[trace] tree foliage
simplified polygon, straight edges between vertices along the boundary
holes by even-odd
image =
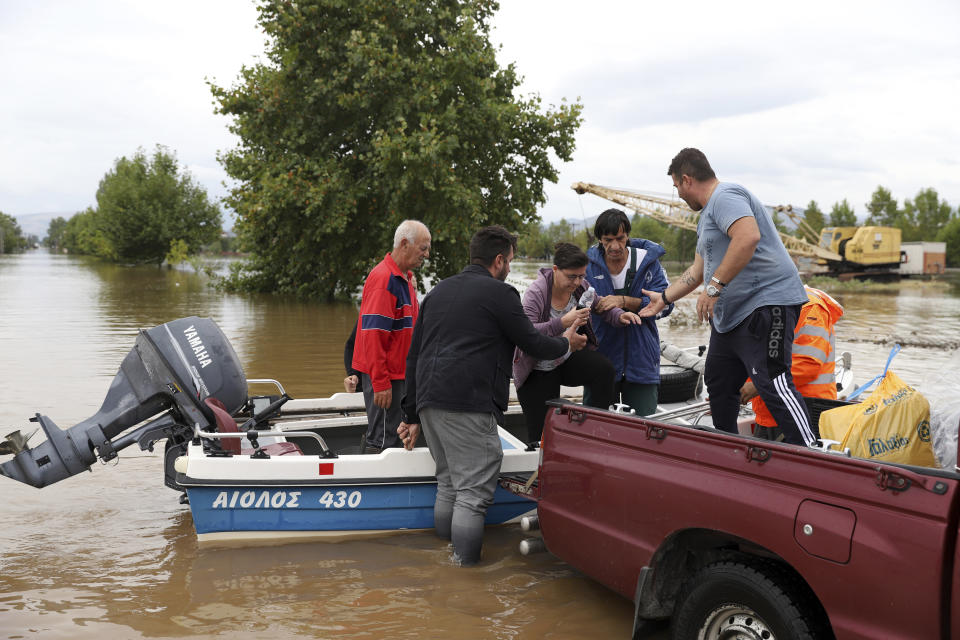
[[[180,171],[175,155],[158,145],[149,158],[141,148],[131,158],[121,157],[101,181],[96,196],[98,208],[93,222],[108,246],[100,245],[101,255],[118,261],[162,263],[173,245],[179,241],[185,244],[189,253],[195,253],[219,236],[221,219],[218,207],[209,201],[205,189],[196,183],[188,171]]]
[[[954,217],[937,233],[936,240],[946,243],[946,262],[948,267],[960,267],[960,217]]]
[[[846,198],[840,202],[834,204],[830,212],[830,226],[856,226],[857,222],[856,215]]]
[[[550,155],[569,161],[582,108],[578,102],[542,110],[539,97],[514,97],[520,81],[512,64],[501,68],[489,40],[489,20],[498,6],[494,0],[305,0],[301,2],[266,0],[260,7],[259,23],[269,37],[266,61],[243,70],[233,88],[210,85],[220,113],[233,117],[231,130],[241,138],[239,146],[219,156],[228,174],[238,182],[226,202],[238,213],[235,229],[252,258],[244,270],[235,272],[232,284],[249,290],[279,291],[326,298],[353,293],[373,264],[391,248],[394,229],[405,218],[420,219],[432,230],[432,249],[425,275],[447,276],[467,262],[469,238],[480,226],[497,223],[519,232],[536,219],[536,207],[545,201],[543,182],[558,179]]]
[[[27,239],[23,236],[22,231],[16,219],[12,216],[0,212],[0,253],[13,253],[22,251],[27,248]]]
[[[75,214],[67,220],[63,235],[63,246],[71,253],[108,257],[112,257],[114,254],[108,240],[101,230],[102,224],[99,219],[97,210],[91,207]]]
[[[537,221],[529,222],[519,234],[517,253],[522,257],[539,260],[550,260],[553,254],[555,245],[559,242],[567,242],[572,243],[585,250],[588,246],[590,235],[581,227],[576,227],[564,219],[546,225]]]
[[[948,203],[940,200],[936,190],[931,188],[921,189],[912,201],[908,198],[904,204],[904,217],[913,223],[909,236],[909,240],[922,240],[935,238],[951,219],[953,212]]]
[[[804,212],[804,220],[815,232],[819,233],[825,225],[825,217],[815,200],[811,200],[808,204]]]
[[[897,200],[893,198],[891,192],[881,185],[873,193],[871,197],[871,201],[866,204],[868,215],[865,222],[866,225],[883,226],[891,226],[896,227],[902,225],[902,211],[898,207]]]
[[[49,221],[47,234],[43,241],[44,246],[48,247],[55,250],[59,250],[65,246],[65,236],[67,225],[67,220],[61,216],[58,216]]]
[[[643,238],[660,244],[665,250],[663,261],[678,262],[682,264],[691,263],[695,257],[696,247],[696,232],[672,226],[636,212],[631,219],[631,228],[630,237],[635,238]]]

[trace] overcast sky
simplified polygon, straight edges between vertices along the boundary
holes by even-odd
[[[900,202],[931,186],[956,209],[960,200],[960,3],[955,0],[756,2],[503,0],[494,22],[493,41],[502,45],[501,63],[514,62],[525,80],[522,93],[539,93],[545,104],[580,98],[585,108],[573,161],[561,166],[558,185],[548,185],[549,200],[541,212],[547,221],[595,215],[608,204],[593,196],[577,196],[568,187],[577,180],[669,194],[672,186],[665,173],[671,157],[685,145],[705,151],[720,179],[743,183],[768,204],[804,205],[814,198],[824,210],[845,197],[861,216],[873,190],[883,184]],[[117,158],[160,143],[170,148],[214,198],[224,195],[225,174],[216,159],[217,152],[235,145],[224,118],[215,115],[206,79],[232,85],[242,64],[253,64],[264,49],[254,4],[245,0],[92,1],[0,0],[0,211],[15,215],[52,212],[69,214],[95,204],[97,183]]]

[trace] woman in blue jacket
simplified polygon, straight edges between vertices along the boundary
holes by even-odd
[[[587,280],[601,297],[595,310],[601,312],[614,308],[635,312],[649,304],[649,298],[642,294],[642,289],[662,292],[669,284],[666,273],[659,260],[665,252],[661,246],[648,240],[630,238],[631,223],[623,210],[612,208],[601,213],[595,224],[594,235],[600,242],[588,250]],[[656,411],[660,369],[660,340],[655,318],[644,318],[642,323],[619,326],[599,323],[594,327],[599,344],[599,351],[613,363],[615,370],[615,399],[633,408],[638,415],[650,415]],[[672,303],[657,316],[667,316],[673,309]]]

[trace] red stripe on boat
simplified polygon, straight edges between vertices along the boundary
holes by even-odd
[[[334,471],[334,463],[319,463],[319,475],[333,475]]]

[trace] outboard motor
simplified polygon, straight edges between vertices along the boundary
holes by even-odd
[[[208,318],[189,317],[177,320],[140,332],[133,348],[123,360],[100,409],[95,415],[66,430],[61,430],[49,417],[38,414],[29,420],[39,423],[48,439],[32,449],[27,444],[28,436],[24,437],[19,431],[9,434],[0,445],[0,453],[14,453],[14,458],[0,464],[0,474],[36,487],[43,487],[86,470],[98,459],[106,462],[116,457],[118,451],[134,443],[145,449],[152,449],[153,443],[165,437],[170,442],[186,443],[192,436],[195,426],[210,430],[215,423],[214,415],[204,402],[209,395],[219,399],[231,414],[247,403],[247,385],[245,375],[233,348],[214,321]],[[150,419],[127,434],[123,432]]]

